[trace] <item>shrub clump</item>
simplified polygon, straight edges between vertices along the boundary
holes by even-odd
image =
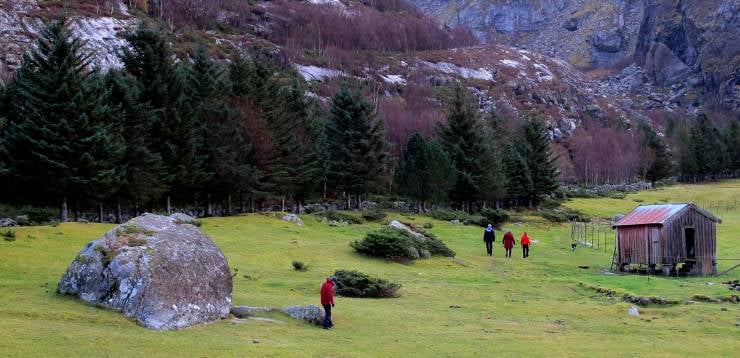
[[[362,212],[362,218],[367,221],[373,222],[377,222],[383,220],[387,215],[386,213],[380,210],[367,210]]]
[[[510,219],[510,215],[507,211],[499,209],[483,209],[480,214],[489,222],[486,224],[498,225],[502,224],[506,222]]]
[[[334,275],[337,279],[338,284],[335,290],[336,294],[347,297],[372,298],[393,298],[399,296],[398,291],[402,285],[382,279],[372,277],[358,271],[337,270]]]
[[[442,242],[431,234],[427,234],[423,236],[416,236],[404,231],[390,228],[382,228],[382,229],[370,232],[366,236],[363,240],[351,242],[350,246],[360,253],[368,256],[384,258],[390,260],[401,262],[406,262],[417,259],[424,258],[428,258],[434,255],[450,257],[454,257],[455,253]]]
[[[349,224],[360,224],[364,221],[359,217],[349,214],[338,211],[327,211],[325,212],[314,214],[324,218],[329,221],[340,222],[345,222]]]
[[[537,212],[538,215],[544,218],[549,221],[559,223],[570,221],[588,221],[592,218],[576,210],[563,207],[552,209],[539,209]]]
[[[461,222],[470,221],[470,215],[462,211],[451,210],[447,209],[436,209],[428,213],[431,217],[438,220],[445,221],[457,220]]]
[[[15,231],[9,230],[8,230],[1,233],[0,232],[0,236],[4,237],[4,240],[9,241],[15,241],[16,237],[16,235]]]
[[[301,261],[294,261],[296,260],[292,261],[292,265],[295,271],[306,271],[308,270],[308,266],[304,263]]]

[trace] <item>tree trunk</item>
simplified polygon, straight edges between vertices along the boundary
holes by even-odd
[[[166,211],[167,215],[171,215],[171,199],[170,195],[167,195],[166,198]]]
[[[496,209],[500,209],[501,207],[501,205],[500,200],[496,200],[495,205],[496,203]]]
[[[117,224],[121,224],[122,222],[122,211],[120,198],[119,197],[117,201],[116,214],[116,222]]]
[[[347,209],[348,211],[351,210],[351,195],[349,194],[347,194]]]
[[[74,216],[74,221],[77,222],[79,221],[80,217],[79,199],[75,199]]]
[[[226,211],[226,215],[230,215],[232,211],[232,197],[230,193],[229,195],[227,195]]]
[[[253,197],[250,197],[250,212],[255,212],[254,199]]]
[[[285,197],[282,197],[281,200],[281,211],[284,212],[285,212]]]
[[[102,199],[100,200],[99,201],[99,206],[98,210],[99,218],[99,223],[103,223],[104,221],[103,214],[104,216],[103,207],[103,203]]]
[[[246,209],[245,202],[244,194],[241,190],[239,194],[240,209],[240,213],[244,213]]]
[[[67,222],[68,220],[68,213],[67,198],[65,195],[62,200],[60,211],[60,222]]]
[[[206,216],[208,217],[212,216],[212,211],[213,213],[211,199],[211,194],[209,193],[208,192],[207,197]]]

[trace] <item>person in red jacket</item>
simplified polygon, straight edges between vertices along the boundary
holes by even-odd
[[[523,258],[528,258],[529,254],[529,247],[531,243],[531,241],[529,237],[525,231],[520,240],[523,252]]]
[[[336,285],[337,281],[335,277],[329,277],[322,285],[320,290],[321,302],[325,312],[324,319],[322,324],[325,329],[333,328],[333,323],[331,317],[332,306],[334,308],[334,286]]]
[[[514,235],[510,232],[512,231],[507,231],[503,238],[503,243],[506,253],[506,257],[510,258],[511,256],[513,246],[515,246],[515,240]]]

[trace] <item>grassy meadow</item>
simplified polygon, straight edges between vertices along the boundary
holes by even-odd
[[[518,245],[511,259],[504,258],[498,231],[493,259],[485,256],[481,227],[454,225],[424,217],[390,213],[388,218],[435,226],[430,230],[457,252],[457,258],[434,258],[405,265],[359,256],[348,245],[381,223],[331,227],[309,215],[302,216],[307,225],[300,227],[263,214],[204,219],[202,227],[224,251],[235,275],[233,298],[234,305],[273,306],[318,304],[318,290],[325,277],[338,269],[354,269],[403,284],[400,299],[354,299],[338,297],[334,315],[336,328],[328,331],[273,314],[281,323],[228,319],[179,331],[155,332],[138,326],[117,312],[95,307],[55,293],[55,286],[70,261],[85,244],[111,229],[112,225],[67,223],[58,226],[16,228],[16,241],[0,241],[0,356],[201,356],[377,357],[544,356],[692,356],[734,357],[740,352],[740,306],[730,303],[705,303],[642,307],[640,318],[627,315],[628,302],[598,294],[587,286],[599,286],[626,293],[688,301],[693,295],[728,296],[732,293],[720,282],[740,278],[740,268],[722,277],[672,278],[606,274],[602,271],[611,265],[613,240],[599,250],[581,247],[571,252],[570,226],[535,220],[504,225],[518,237],[526,230],[535,241],[528,260],[522,259]],[[740,180],[698,185],[680,185],[628,195],[625,199],[575,199],[565,205],[594,216],[605,217],[626,212],[641,203],[740,200]],[[740,258],[740,209],[715,211],[724,221],[718,228],[718,258]],[[294,271],[291,261],[300,259],[310,267],[306,272]],[[719,261],[718,270],[731,267],[739,261]]]

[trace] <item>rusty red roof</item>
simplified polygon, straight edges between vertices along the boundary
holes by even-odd
[[[692,204],[681,203],[679,204],[642,205],[641,205],[623,217],[616,223],[613,225],[614,227],[623,226],[646,225],[661,225],[665,224],[668,219],[677,214],[688,207],[690,207],[696,210],[703,215],[716,222],[722,222],[717,218]]]
[[[688,204],[663,204],[661,205],[649,205],[639,206],[619,220],[614,226],[627,226],[636,225],[659,224],[664,224],[667,219],[676,214],[688,206]]]

